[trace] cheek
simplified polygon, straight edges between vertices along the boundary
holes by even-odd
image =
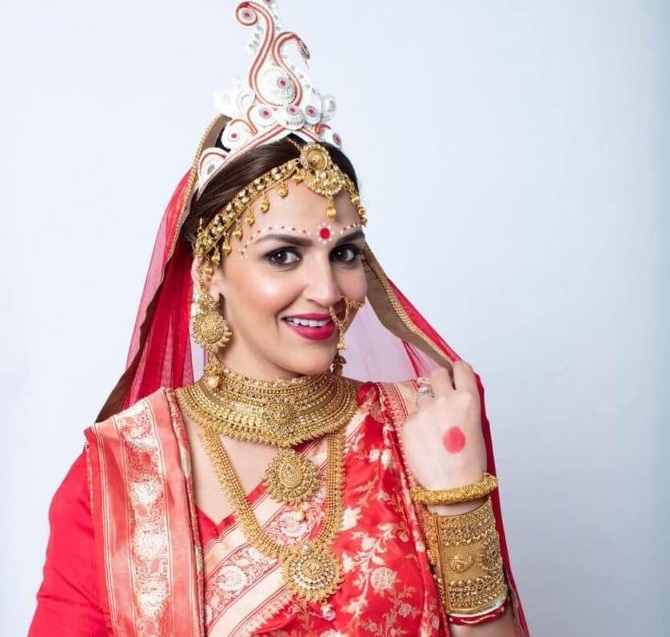
[[[237,307],[245,316],[245,321],[269,315],[274,315],[292,303],[299,291],[297,287],[292,281],[290,277],[279,277],[274,273],[265,272],[261,269],[246,268],[241,275],[231,282],[234,288],[229,291],[229,305],[234,314]]]
[[[350,299],[358,300],[362,300],[366,297],[367,291],[367,281],[363,267],[359,267],[354,270],[346,271],[341,274],[338,279],[338,284],[344,296]]]

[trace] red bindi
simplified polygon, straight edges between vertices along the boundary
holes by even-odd
[[[449,453],[455,454],[461,452],[465,446],[466,442],[466,437],[460,426],[453,426],[444,433],[442,439],[442,443],[445,450]]]
[[[322,240],[326,240],[330,238],[331,234],[331,232],[328,228],[324,227],[319,230],[319,236]]]

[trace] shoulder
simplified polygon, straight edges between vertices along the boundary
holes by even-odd
[[[171,423],[176,406],[173,390],[161,388],[153,393],[139,400],[134,404],[102,421],[95,423],[84,432],[89,443],[111,436],[115,437],[121,434],[132,433],[140,428],[155,424],[159,425]]]
[[[49,518],[51,523],[57,523],[62,520],[80,520],[90,518],[90,497],[86,453],[84,450],[72,465],[53,497],[49,511]]]

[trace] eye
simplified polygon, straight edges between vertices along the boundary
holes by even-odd
[[[292,265],[300,260],[300,256],[294,248],[282,248],[275,250],[266,255],[266,259],[273,265],[285,266]]]
[[[362,252],[361,248],[353,244],[344,244],[333,249],[331,253],[331,260],[349,264],[353,264],[358,261]]]

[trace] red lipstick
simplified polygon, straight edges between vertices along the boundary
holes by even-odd
[[[293,315],[284,318],[283,321],[290,329],[299,335],[310,340],[326,340],[332,337],[336,329],[334,324],[328,314],[306,313]],[[298,319],[304,321],[318,321],[324,323],[321,325],[300,325],[290,319]]]

